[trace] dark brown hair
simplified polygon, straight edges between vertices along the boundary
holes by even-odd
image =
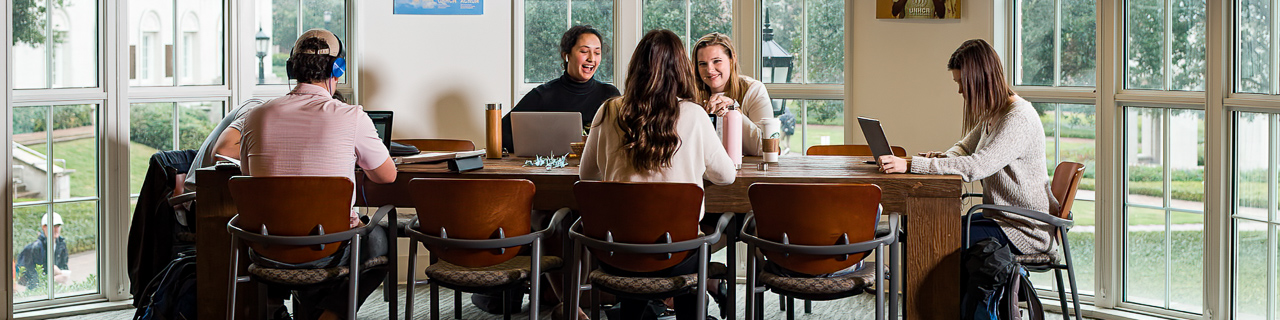
[[[697,69],[697,54],[699,50],[713,46],[720,46],[730,60],[730,73],[726,75],[725,95],[730,98],[736,101],[743,101],[749,84],[739,76],[738,56],[730,38],[726,35],[717,32],[708,34],[699,39],[695,44],[690,53],[694,69],[693,73],[696,79],[695,84],[697,91],[696,101],[700,102],[706,100],[710,97],[712,89],[704,82],[700,80],[702,76]]]
[[[682,40],[670,30],[661,29],[649,31],[639,42],[629,65],[623,96],[611,99],[606,104],[605,113],[616,108],[618,112],[616,124],[622,135],[622,151],[626,153],[634,170],[639,173],[648,173],[671,165],[671,159],[680,146],[681,141],[675,129],[679,114],[679,100],[692,97],[695,93],[691,64],[686,55]]]
[[[587,34],[595,35],[601,43],[601,50],[604,51],[605,40],[601,33],[590,25],[577,25],[572,27],[563,34],[560,43],[560,55],[563,61],[562,64],[562,69],[567,70],[568,63],[567,58],[570,53],[574,50],[574,46],[582,35]]]
[[[299,83],[311,83],[327,81],[332,75],[333,64],[336,58],[325,54],[313,54],[295,53],[286,62],[289,74],[293,76]],[[312,51],[313,52],[323,49],[331,49],[327,43],[321,38],[309,38],[298,42],[296,52]]]
[[[973,39],[964,42],[952,55],[947,65],[948,70],[960,70],[960,85],[965,102],[963,129],[967,133],[982,122],[1006,114],[1011,108],[1010,97],[1016,94],[1006,81],[998,54],[987,42],[981,39]]]

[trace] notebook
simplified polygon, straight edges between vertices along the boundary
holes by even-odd
[[[571,151],[570,143],[582,141],[582,120],[580,112],[510,112],[514,155],[522,157],[532,157],[536,155],[549,156],[567,155]]]

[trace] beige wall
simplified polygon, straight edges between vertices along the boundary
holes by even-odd
[[[853,21],[848,30],[852,31],[851,74],[847,77],[846,140],[855,145],[865,141],[855,119],[859,116],[881,119],[890,144],[903,146],[910,153],[932,150],[945,150],[959,139],[962,115],[962,98],[946,67],[946,63],[952,52],[965,40],[975,38],[993,41],[996,11],[992,1],[969,1],[962,2],[962,20],[875,20],[875,1],[853,1]]]
[[[436,15],[392,15],[393,0],[369,0],[357,2],[360,62],[358,88],[361,102],[368,110],[392,110],[396,112],[393,138],[444,138],[467,139],[481,144],[484,140],[483,110],[485,103],[502,103],[507,111],[511,106],[512,87],[511,30],[512,23],[511,4],[506,1],[486,1],[483,15],[442,16]]]

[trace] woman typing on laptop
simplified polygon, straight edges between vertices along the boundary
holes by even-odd
[[[951,56],[948,67],[959,86],[959,92],[964,98],[964,128],[967,134],[952,147],[944,152],[928,152],[908,160],[893,156],[881,156],[881,171],[888,173],[947,174],[960,175],[965,181],[982,180],[984,203],[1014,206],[1045,212],[1053,205],[1057,205],[1051,194],[1045,163],[1043,127],[1032,104],[1018,96],[1005,81],[1000,61],[996,52],[986,41],[975,39],[966,41]],[[1005,245],[1011,244],[1016,255],[1052,251],[1054,241],[1050,234],[1051,226],[1021,216],[1005,215],[999,212],[986,212],[974,217],[967,238],[971,244],[992,236]]]

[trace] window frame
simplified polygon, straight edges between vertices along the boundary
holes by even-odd
[[[349,98],[348,103],[355,104],[361,104],[359,92],[359,72],[361,57],[358,43],[359,39],[358,20],[357,0],[344,0],[344,6],[346,37],[341,39],[346,55],[347,70],[335,89]],[[257,49],[251,41],[246,51],[253,57],[240,57],[234,58],[246,60],[240,63],[251,65],[255,81],[249,82],[251,98],[257,98],[267,100],[287,94],[297,85],[297,80],[287,79],[286,84],[256,84],[257,57],[251,54]],[[252,33],[242,34],[244,39],[253,39],[256,34],[258,25],[254,14],[247,14],[247,17],[242,17],[238,20],[251,27]],[[246,5],[253,7],[257,6],[256,2],[262,0],[250,0]],[[229,104],[226,111],[234,110],[239,104],[233,105]],[[302,0],[296,0],[300,7]],[[229,58],[228,62],[235,60]],[[269,55],[264,59],[270,59]],[[249,70],[245,68],[240,69]]]

